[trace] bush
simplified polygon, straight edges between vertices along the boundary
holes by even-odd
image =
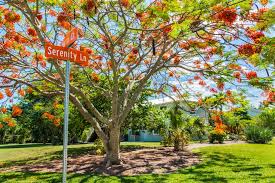
[[[166,133],[162,134],[163,139],[161,139],[163,140],[159,143],[165,147],[169,147],[173,146],[173,142],[171,136],[172,135],[164,134]]]
[[[96,139],[94,143],[97,156],[98,155],[104,155],[105,153],[105,151],[103,143],[101,139]]]
[[[275,135],[275,109],[270,109],[266,108],[266,109],[262,111],[260,115],[258,116],[257,120],[260,125],[266,128],[268,128],[272,130],[274,135]]]
[[[219,143],[223,143],[226,136],[226,133],[224,132],[218,132],[214,130],[212,130],[209,135],[209,137],[208,135],[209,141],[210,143],[214,143],[216,141]]]
[[[245,131],[246,140],[249,141],[256,143],[265,144],[271,141],[273,136],[273,131],[267,128],[256,126],[250,126],[246,128]]]

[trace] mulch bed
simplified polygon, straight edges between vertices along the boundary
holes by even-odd
[[[196,164],[200,162],[199,156],[187,150],[178,152],[173,151],[173,148],[147,148],[145,149],[138,149],[131,151],[122,150],[121,155],[122,165],[114,165],[110,167],[106,168],[103,164],[103,156],[94,155],[93,153],[89,154],[71,157],[68,158],[68,172],[73,173],[96,173],[106,175],[134,175],[151,173],[158,174],[174,172],[180,168],[191,166]],[[0,171],[9,171],[32,172],[62,172],[62,160],[53,160],[49,163],[22,165],[7,167],[1,170]]]

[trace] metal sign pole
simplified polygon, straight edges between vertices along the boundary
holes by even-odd
[[[64,107],[64,118],[63,135],[63,173],[62,182],[65,183],[66,183],[67,171],[67,154],[68,136],[68,130],[69,112],[69,96],[70,90],[69,92],[70,68],[70,62],[68,61],[66,61],[65,86],[65,90]]]

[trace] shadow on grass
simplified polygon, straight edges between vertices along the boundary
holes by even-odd
[[[0,145],[0,149],[6,149],[21,148],[30,148],[39,147],[52,146],[52,144],[35,144],[29,143],[31,144],[2,144]]]

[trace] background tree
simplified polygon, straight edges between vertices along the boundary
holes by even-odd
[[[0,46],[1,71],[0,76],[3,84],[2,88],[7,97],[13,97],[15,91],[23,96],[27,86],[43,95],[52,96],[56,95],[64,96],[64,63],[57,60],[44,58],[44,43],[60,44],[66,31],[74,27],[79,28],[82,37],[73,47],[83,50],[90,54],[91,61],[85,69],[77,65],[73,65],[70,87],[70,100],[78,110],[85,120],[92,125],[98,135],[103,141],[106,152],[106,165],[116,164],[120,162],[119,150],[120,128],[124,124],[129,113],[139,98],[142,92],[148,90],[166,94],[173,93],[184,98],[184,92],[196,93],[191,89],[186,91],[180,81],[190,79],[187,87],[194,81],[216,93],[218,87],[221,91],[226,81],[233,76],[240,81],[243,77],[260,86],[273,84],[266,79],[260,80],[254,70],[256,65],[250,58],[266,56],[261,54],[261,50],[270,42],[262,31],[272,26],[271,18],[275,11],[265,9],[266,1],[260,5],[253,1],[228,1],[204,0],[199,2],[195,1],[131,1],[127,0],[115,1],[105,1],[85,0],[78,2],[71,0],[61,1],[1,0],[1,5],[0,26],[1,34],[4,39]],[[110,102],[110,113],[96,108],[89,94],[92,90],[96,90]],[[23,112],[17,107],[13,107],[13,118],[18,116]],[[107,80],[106,85],[107,89],[97,82],[104,76]],[[205,79],[214,81],[216,85],[208,85]],[[171,78],[179,82],[178,86],[170,83]],[[78,80],[78,75],[86,75]],[[271,95],[273,100],[274,93],[272,90]],[[4,99],[3,106],[5,104],[8,99]],[[243,60],[237,60],[241,56]],[[248,72],[245,68],[251,68]]]
[[[175,151],[183,150],[184,146],[188,143],[190,139],[190,135],[187,130],[188,125],[191,118],[183,112],[181,108],[178,103],[175,103],[173,107],[169,109],[168,113],[170,118],[169,123],[166,124],[162,130],[162,134],[164,138],[162,143],[166,146],[170,146],[171,145],[173,146]]]

